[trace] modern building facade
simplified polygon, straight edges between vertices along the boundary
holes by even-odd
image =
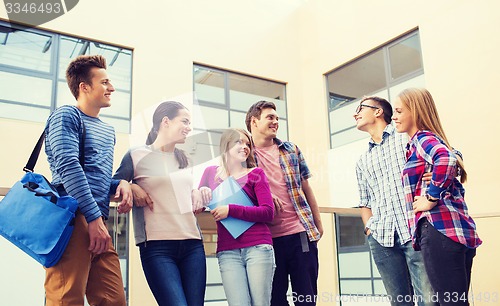
[[[500,291],[496,277],[500,272],[500,264],[493,258],[500,250],[500,240],[495,236],[500,214],[495,197],[500,167],[493,156],[500,148],[494,136],[500,129],[495,123],[500,111],[497,101],[500,64],[497,53],[500,48],[499,21],[500,2],[494,0],[384,1],[272,0],[237,1],[223,0],[151,1],[83,0],[61,16],[38,26],[10,27],[7,7],[0,7],[0,138],[3,144],[0,153],[0,187],[9,187],[17,180],[48,115],[56,106],[75,103],[64,84],[64,69],[70,59],[79,54],[104,54],[108,60],[110,75],[117,89],[112,99],[113,106],[103,113],[102,119],[115,126],[117,132],[115,167],[127,149],[143,142],[154,105],[168,99],[179,99],[193,110],[193,135],[185,147],[201,170],[217,156],[219,130],[229,127],[242,127],[247,107],[262,98],[276,101],[280,115],[280,137],[291,140],[300,146],[313,173],[311,182],[322,211],[325,234],[319,244],[320,254],[319,305],[340,305],[338,295],[384,294],[380,278],[374,268],[359,225],[360,219],[349,209],[358,205],[354,164],[366,147],[368,139],[356,131],[352,117],[356,104],[362,96],[375,94],[391,99],[406,87],[426,87],[433,94],[449,141],[462,152],[469,175],[466,200],[484,243],[478,250],[472,273],[473,305],[500,305]],[[0,305],[43,305],[43,269],[0,238]],[[128,218],[120,215],[109,222],[122,258],[130,306],[156,305],[144,277]],[[215,302],[223,299],[215,258],[210,257],[207,299]],[[212,253],[216,236],[209,221],[202,217],[200,222],[205,232],[207,253]],[[42,154],[36,170],[49,175],[47,163]]]

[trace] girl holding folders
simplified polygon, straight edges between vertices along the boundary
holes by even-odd
[[[245,131],[240,129],[228,129],[222,134],[220,143],[221,159],[220,166],[212,166],[205,169],[199,186],[205,205],[210,201],[213,190],[229,177],[234,178],[248,196],[255,206],[242,206],[237,203],[217,207],[211,211],[214,218],[217,222],[217,256],[224,289],[229,305],[270,305],[272,284],[275,267],[274,252],[272,245],[272,237],[266,223],[272,221],[274,214],[274,206],[267,178],[262,169],[256,167],[250,135]],[[238,237],[234,239],[231,233],[219,222],[228,216],[255,223]]]

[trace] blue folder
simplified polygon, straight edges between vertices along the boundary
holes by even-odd
[[[247,206],[254,206],[254,205],[240,185],[238,184],[234,178],[229,177],[221,183],[218,187],[213,190],[212,195],[212,199],[208,206],[211,209],[221,206],[232,204]],[[228,217],[220,221],[235,239],[237,238],[256,222],[252,222],[246,221],[228,216]]]

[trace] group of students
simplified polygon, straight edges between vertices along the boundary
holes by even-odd
[[[320,238],[321,225],[318,207],[309,186],[305,182],[310,174],[300,150],[290,142],[277,142],[278,118],[274,103],[262,101],[253,105],[247,115],[247,125],[252,132],[253,138],[243,129],[227,129],[222,133],[220,143],[220,165],[206,168],[197,188],[193,189],[192,165],[184,152],[176,148],[177,144],[184,143],[190,131],[190,112],[180,102],[168,101],[160,104],[153,114],[153,125],[145,145],[128,150],[113,178],[132,182],[135,204],[133,208],[133,220],[136,243],[139,247],[142,265],[148,283],[156,300],[159,305],[203,305],[206,282],[205,259],[201,234],[197,226],[195,213],[200,212],[212,199],[212,193],[227,177],[233,177],[255,206],[243,206],[236,203],[214,208],[211,212],[217,224],[217,255],[224,289],[229,305],[287,305],[288,274],[291,278],[293,290],[312,297],[317,294],[318,256],[316,241]],[[228,216],[255,223],[236,238],[219,222]],[[307,233],[293,206],[309,209],[302,216],[308,226]],[[283,172],[279,163],[280,158],[290,174]],[[289,186],[295,186],[293,198],[289,197]]]
[[[105,59],[101,56],[81,56],[70,62],[66,75],[69,86],[77,101],[76,106],[65,106],[57,109],[49,117],[46,126],[46,151],[53,176],[53,184],[60,186],[60,192],[65,192],[77,198],[79,204],[73,236],[59,263],[46,270],[46,305],[83,305],[85,296],[90,305],[126,305],[118,257],[104,223],[108,216],[110,194],[120,199],[117,212],[126,213],[132,210],[135,237],[147,282],[158,304],[179,306],[203,305],[206,285],[206,263],[201,233],[194,214],[203,211],[212,198],[212,191],[229,177],[235,180],[254,205],[242,206],[236,203],[214,208],[210,212],[217,223],[217,255],[224,289],[229,305],[288,305],[287,294],[290,279],[293,292],[309,299],[304,305],[314,305],[319,268],[317,243],[323,232],[318,205],[308,181],[311,175],[300,149],[295,144],[277,139],[279,119],[274,102],[260,101],[251,106],[246,118],[247,131],[240,129],[228,129],[222,133],[220,144],[220,165],[206,168],[198,186],[194,188],[192,165],[186,153],[175,146],[185,142],[190,130],[191,118],[189,110],[179,102],[169,101],[159,104],[153,115],[153,125],[144,145],[130,150],[125,154],[117,171],[112,175],[113,150],[115,139],[113,128],[99,119],[100,109],[111,106],[110,97],[114,89],[107,76]],[[228,217],[249,221],[254,224],[235,239],[219,221]],[[80,165],[78,157],[79,141],[85,129],[85,163]]]
[[[85,295],[90,305],[126,305],[118,257],[104,223],[108,216],[110,194],[121,198],[118,207],[120,214],[132,211],[135,239],[148,285],[159,305],[203,305],[206,285],[206,263],[201,233],[195,217],[212,199],[212,191],[231,176],[255,205],[243,206],[236,203],[218,207],[210,211],[217,224],[217,256],[224,289],[229,305],[288,305],[287,294],[290,281],[294,295],[302,297],[294,305],[316,305],[319,266],[317,244],[323,233],[318,205],[308,180],[312,176],[300,150],[295,144],[277,139],[279,117],[273,102],[259,101],[249,108],[245,121],[248,132],[241,129],[227,129],[220,137],[220,164],[206,168],[199,184],[195,184],[189,157],[175,145],[184,143],[191,130],[191,114],[183,104],[173,101],[162,102],[155,110],[145,145],[129,150],[112,176],[113,149],[115,140],[113,128],[99,119],[100,109],[110,106],[110,96],[114,90],[106,73],[106,64],[103,56],[80,56],[70,63],[66,73],[68,84],[77,101],[76,107],[66,106],[59,108],[49,117],[46,127],[46,151],[55,184],[78,200],[79,206],[73,236],[59,263],[46,270],[46,305],[83,305]],[[435,293],[467,292],[475,249],[481,243],[463,200],[464,190],[457,177],[466,180],[466,173],[461,160],[449,145],[443,132],[430,93],[421,89],[409,89],[400,94],[395,104],[395,115],[388,101],[377,97],[363,98],[355,114],[357,128],[371,134],[370,148],[356,165],[365,230],[376,263],[389,295],[419,295],[427,297]],[[254,222],[252,226],[236,238],[219,222],[228,217]],[[79,140],[85,129],[85,164],[79,164]],[[394,129],[411,137],[407,149],[405,140]],[[423,180],[424,173],[431,171],[433,176]],[[445,306],[447,301],[438,299]]]

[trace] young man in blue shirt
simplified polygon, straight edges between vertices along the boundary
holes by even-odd
[[[114,89],[106,73],[106,62],[103,56],[95,56],[80,56],[70,63],[66,73],[67,82],[76,100],[76,107],[70,106],[60,107],[51,114],[45,128],[46,136],[45,149],[52,173],[53,183],[60,192],[64,192],[77,199],[79,207],[75,217],[75,227],[69,243],[61,259],[55,266],[46,269],[45,289],[47,306],[60,305],[84,305],[85,294],[90,305],[102,305],[124,306],[126,302],[118,255],[114,249],[104,220],[108,218],[109,210],[109,199],[111,194],[122,198],[118,208],[119,212],[124,213],[130,210],[132,203],[132,196],[129,182],[123,181],[111,180],[115,139],[114,128],[98,119],[101,108],[110,107],[110,97]],[[80,141],[84,141],[84,165],[80,164]]]

